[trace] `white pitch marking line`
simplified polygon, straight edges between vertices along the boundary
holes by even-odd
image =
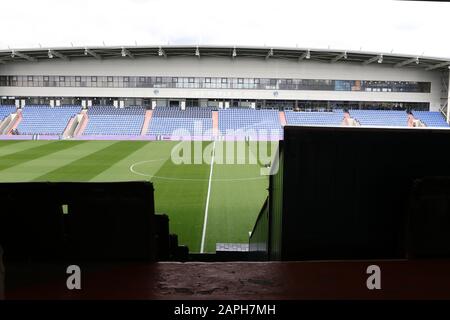
[[[211,162],[210,171],[208,187],[207,197],[205,210],[204,221],[202,236],[200,253],[204,253],[205,238],[206,234],[206,230],[208,215],[208,211],[210,195],[211,186],[213,169],[214,164],[215,148],[215,142],[214,140],[213,145],[212,155]]]
[[[138,165],[145,163],[158,162],[168,160],[164,158],[162,159],[154,159],[137,162],[133,164],[129,167],[129,169],[132,173],[143,176],[151,176],[153,175],[144,174],[137,171],[136,172],[134,168],[137,164]]]
[[[155,178],[163,180],[174,181],[207,181],[208,179],[185,178],[181,178],[161,176],[143,173],[135,169],[135,167],[144,163],[148,163],[161,161],[165,161],[168,159],[154,159],[152,160],[147,160],[135,163],[130,166],[129,169],[132,173],[137,175]],[[261,176],[257,177],[237,178],[229,178],[211,179],[212,181],[219,182],[226,182],[245,181],[249,181],[265,179],[268,178],[265,176]]]

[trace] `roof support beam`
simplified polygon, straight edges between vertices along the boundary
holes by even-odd
[[[265,58],[266,60],[270,58],[272,55],[273,57],[273,48],[270,48],[270,49],[267,54]]]
[[[50,58],[57,57],[63,60],[68,61],[69,59],[70,58],[63,54],[62,54],[51,49],[49,49],[48,52],[48,57]]]
[[[126,57],[127,56],[131,58],[132,59],[134,59],[134,57],[129,50],[128,50],[124,47],[122,47],[121,53],[122,57]]]
[[[448,66],[450,65],[450,61],[446,61],[448,62],[444,62],[431,66],[426,68],[425,70],[428,71],[436,69],[442,67]]]
[[[398,63],[393,66],[396,68],[400,67],[416,62],[414,63],[419,64],[419,57],[415,57],[415,58],[408,59]]]
[[[302,53],[303,54],[299,56],[298,61],[302,61],[304,59],[310,59],[310,52],[309,48],[306,52]]]
[[[378,63],[382,63],[383,59],[383,55],[381,54],[378,55],[373,57],[367,60],[362,63],[363,65],[367,65],[373,62],[378,61]]]
[[[338,55],[329,62],[334,63],[338,61],[343,58],[346,59],[347,59],[347,53],[346,51]]]
[[[38,60],[37,59],[30,56],[14,50],[12,50],[11,55],[12,58],[15,58],[16,56],[24,59],[28,61],[34,62]]]
[[[101,56],[90,49],[86,48],[85,49],[84,54],[87,55],[89,55],[95,58],[96,59],[101,60],[102,58]]]

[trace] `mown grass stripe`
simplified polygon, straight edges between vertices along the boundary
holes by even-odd
[[[24,150],[1,156],[0,157],[0,171],[4,170],[35,159],[63,150],[85,142],[86,141],[56,141],[50,143],[30,148]]]
[[[33,141],[29,140],[31,141],[20,141],[20,143],[6,143],[0,146],[0,157],[22,151],[28,149],[48,144],[55,141]]]
[[[4,182],[23,181],[33,181],[37,177],[45,174],[60,167],[68,164],[87,155],[97,151],[112,144],[114,142],[106,141],[91,141],[81,144],[75,145],[71,148],[65,149],[21,164],[5,170],[0,171],[0,181]],[[32,142],[37,143],[37,140]]]
[[[0,140],[0,148],[6,145],[7,146],[23,142],[25,142],[28,140]]]
[[[154,175],[151,179],[154,185],[155,191],[155,204],[157,213],[164,213],[168,215],[170,219],[170,232],[178,235],[179,243],[189,246],[189,252],[200,252],[201,241],[203,222],[203,214],[205,210],[206,197],[210,167],[209,163],[193,164],[175,164],[170,157]],[[194,142],[188,143],[188,148],[192,148],[190,157],[191,161],[202,156],[194,153]],[[172,180],[159,179],[158,177],[197,179],[196,181]],[[210,142],[203,142],[201,149],[202,152]]]
[[[216,243],[248,243],[248,232],[251,231],[267,194],[268,178],[260,174],[261,162],[259,151],[266,145],[258,143],[250,143],[242,141],[238,141],[223,147],[230,148],[234,148],[233,161],[227,162],[223,164],[217,163],[214,167],[214,178],[212,182],[208,214],[208,218],[206,238],[204,252],[209,253],[214,253],[216,248]],[[238,179],[243,178],[253,178],[253,179],[241,181],[237,180],[222,181],[221,179],[230,177]],[[245,163],[238,164],[239,160],[245,160]],[[243,155],[241,147],[244,148],[245,152]],[[257,160],[256,163],[249,160]],[[216,145],[216,149],[221,145]]]
[[[150,180],[153,174],[159,170],[164,163],[170,156],[172,148],[177,144],[177,142],[167,141],[153,141],[147,142],[144,147],[129,155],[89,181],[135,181]],[[140,173],[134,173],[131,169],[133,167]]]
[[[35,179],[39,181],[88,181],[109,168],[122,159],[146,145],[147,142],[143,141],[119,141],[105,148],[74,161],[64,166],[62,166]]]

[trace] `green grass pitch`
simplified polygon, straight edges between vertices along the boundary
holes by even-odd
[[[264,200],[267,195],[268,177],[261,174],[262,160],[252,161],[261,149],[248,143],[201,142],[143,141],[0,141],[0,182],[37,181],[117,181],[148,180],[153,182],[155,190],[155,204],[157,213],[167,213],[170,218],[170,232],[178,234],[180,243],[188,246],[191,252],[200,252],[205,218],[205,212],[209,189],[208,210],[204,241],[204,252],[214,253],[216,242],[248,242],[248,233],[252,228]],[[190,163],[178,164],[173,161],[174,155]],[[213,147],[215,151],[215,162],[211,167],[210,155]],[[273,149],[269,144],[268,153]]]

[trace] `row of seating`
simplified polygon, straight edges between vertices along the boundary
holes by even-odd
[[[88,124],[83,134],[84,135],[140,135],[144,120],[146,109],[142,107],[135,107],[117,108],[113,106],[95,106],[88,108],[88,115],[89,119]]]
[[[16,107],[13,105],[1,105],[0,108],[0,122],[5,118],[12,113],[14,113],[16,111]]]
[[[349,113],[352,118],[358,121],[361,126],[387,126],[408,127],[408,115],[405,111],[383,110],[349,110]],[[298,112],[287,110],[283,112],[285,113],[287,124],[300,125],[339,125],[342,123],[344,116],[343,110],[334,110],[331,112]],[[440,112],[424,111],[413,111],[413,116],[417,119],[421,120],[427,127],[449,127],[444,118]]]
[[[250,132],[253,131],[259,132],[264,131],[271,134],[282,135],[282,127],[279,118],[279,111],[275,110],[265,110],[243,109],[228,109],[226,110],[219,110],[218,125],[221,133],[227,135],[241,135],[246,133],[240,133],[241,130]]]
[[[168,136],[201,136],[205,134],[212,134],[212,112],[211,108],[202,108],[196,107],[183,110],[177,108],[165,107],[156,107],[153,112],[147,135]]]
[[[177,108],[169,107],[156,107],[153,113],[152,117],[160,118],[158,117],[167,118],[211,118],[212,116],[212,108],[206,107],[195,107],[187,108],[183,110]]]
[[[417,118],[421,120],[427,127],[447,127],[449,126],[440,112],[419,111],[413,111],[413,115]]]
[[[117,108],[113,106],[93,106],[88,108],[88,114],[91,115],[145,115],[146,110],[144,107],[134,106],[127,107],[123,108]]]
[[[20,134],[26,134],[57,135],[62,134],[66,127],[70,118],[80,112],[81,108],[80,106],[71,106],[51,107],[47,105],[28,105],[22,108],[22,119],[17,128]]]
[[[167,135],[177,134],[203,135],[206,131],[213,132],[212,108],[188,108],[184,110],[171,107],[157,107],[153,113],[146,135]],[[140,135],[143,125],[146,111],[144,107],[135,106],[123,108],[117,108],[113,106],[93,106],[88,109],[89,121],[83,135]],[[218,125],[219,133],[225,135],[245,135],[249,132],[264,132],[282,135],[282,128],[279,117],[279,110],[234,109],[218,110]],[[70,118],[81,111],[81,105],[68,105],[57,107],[51,107],[47,105],[28,105],[22,108],[22,120],[18,127],[19,134],[62,134]],[[408,123],[408,114],[404,111],[382,110],[349,110],[349,114],[363,126],[393,126],[406,127]],[[310,112],[286,110],[284,114],[288,125],[317,125],[321,126],[340,125],[344,117],[343,109],[336,109],[330,112]],[[421,120],[427,127],[449,127],[444,118],[440,112],[420,111],[413,111],[414,118]],[[0,121],[17,109],[14,105],[2,105],[0,109]]]
[[[406,127],[408,122],[408,114],[404,111],[378,110],[350,110],[349,112],[351,116],[357,120],[362,126],[395,126]]]
[[[303,112],[285,111],[285,113],[287,124],[310,125],[340,125],[343,119],[343,114],[342,109],[338,111],[330,112]]]

